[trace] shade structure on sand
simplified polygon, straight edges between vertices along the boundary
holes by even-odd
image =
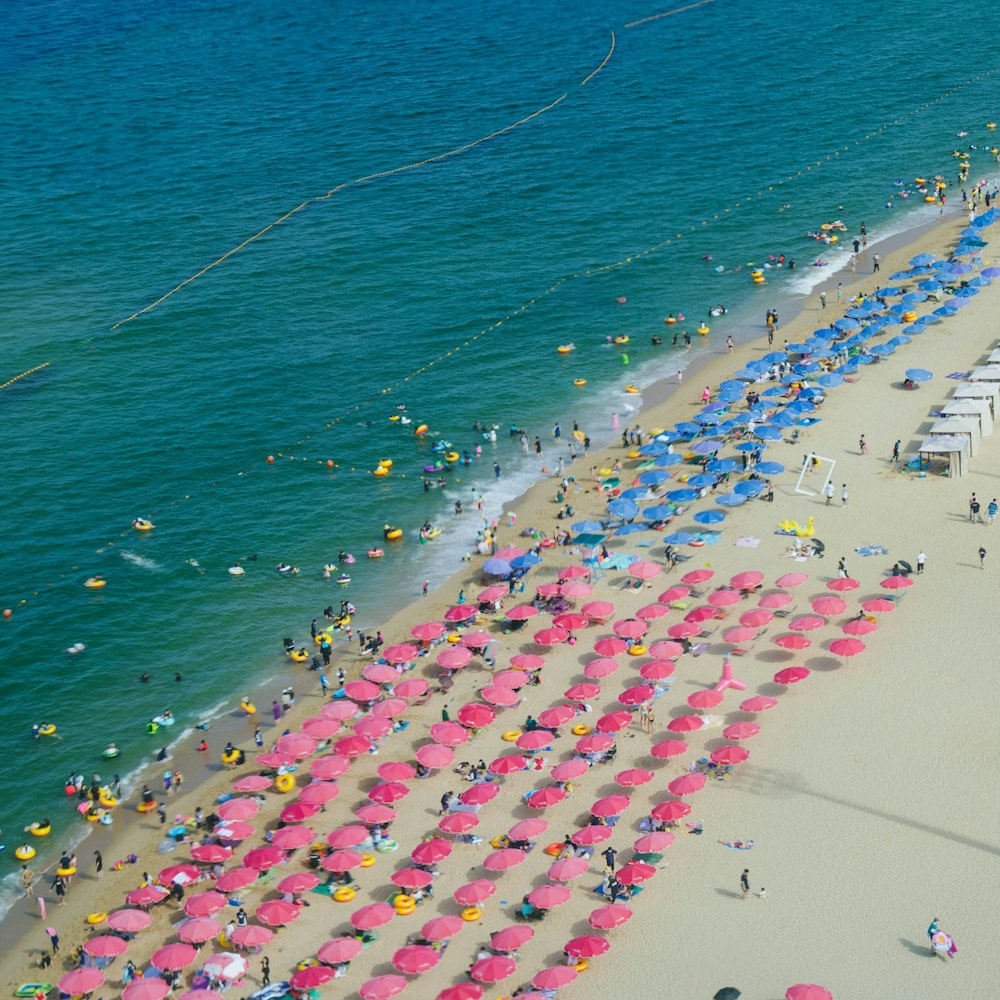
[[[651,749],[651,755],[659,759],[668,759],[671,757],[680,756],[687,752],[690,748],[688,744],[681,740],[665,740],[654,745]]]
[[[389,974],[376,977],[365,982],[358,990],[359,995],[365,1000],[387,1000],[403,991],[407,985],[407,981],[402,976]]]
[[[83,967],[74,970],[62,977],[58,983],[58,987],[61,992],[71,996],[89,994],[99,988],[104,982],[104,975],[99,969],[92,967]]]
[[[86,954],[98,958],[110,958],[121,954],[128,948],[128,943],[122,938],[111,934],[107,934],[92,938],[83,944],[83,949]]]
[[[786,1000],[833,1000],[833,996],[831,992],[824,987],[814,984],[795,984],[787,989],[785,994]]]
[[[452,915],[445,915],[431,918],[422,926],[420,934],[427,941],[439,941],[448,939],[458,933],[462,928],[464,924],[460,917]]]
[[[476,961],[469,970],[470,977],[478,981],[489,984],[498,982],[512,975],[516,970],[516,963],[506,955],[495,955]]]
[[[233,942],[241,947],[250,948],[260,947],[273,939],[275,932],[269,928],[257,925],[247,924],[234,930],[231,937]]]
[[[170,986],[163,978],[148,976],[141,979],[134,980],[122,991],[122,1000],[162,1000],[170,991]]]
[[[154,951],[151,957],[151,962],[156,968],[167,971],[178,971],[190,965],[197,958],[197,951],[192,945],[184,943],[172,943],[164,946]]]
[[[326,942],[317,950],[317,958],[322,962],[332,965],[340,964],[351,960],[359,954],[363,948],[361,941],[352,937],[339,937]]]
[[[540,909],[550,909],[564,904],[570,899],[571,893],[570,889],[562,885],[544,884],[537,887],[527,894],[528,902]]]
[[[491,934],[491,945],[496,951],[507,952],[516,950],[532,939],[535,933],[532,928],[522,925],[518,925],[505,928]]]
[[[610,929],[621,926],[632,918],[633,912],[630,907],[623,904],[611,904],[594,909],[588,917],[588,922],[593,927],[599,929]]]
[[[297,970],[291,976],[289,982],[292,988],[296,990],[307,991],[324,984],[334,978],[336,974],[334,970],[324,965],[316,965]]]
[[[414,975],[422,973],[432,968],[440,961],[441,955],[438,950],[428,945],[408,945],[397,950],[392,957],[392,964],[397,970],[406,974]]]
[[[352,926],[359,930],[371,930],[383,925],[392,920],[395,914],[393,907],[386,903],[378,903],[366,904],[351,914],[350,919]]]
[[[439,820],[438,825],[438,829],[446,833],[457,835],[467,832],[477,826],[480,822],[478,816],[470,813],[455,813],[447,815]]]
[[[259,920],[266,925],[273,926],[282,926],[292,922],[298,918],[302,911],[300,907],[283,900],[270,900],[263,903],[257,908],[256,915]]]
[[[531,979],[531,984],[540,990],[559,989],[573,982],[577,978],[578,972],[573,966],[560,965],[547,968],[540,971]]]
[[[149,926],[152,920],[152,915],[145,911],[134,909],[123,909],[110,913],[106,924],[113,930],[124,933],[135,934]]]
[[[588,935],[571,939],[564,947],[564,951],[575,957],[589,958],[601,955],[607,952],[610,947],[610,942],[605,938],[592,935]]]
[[[492,896],[497,890],[496,884],[490,880],[480,879],[466,884],[458,888],[453,895],[453,899],[463,906],[476,906]]]
[[[830,581],[827,585],[828,589],[838,592],[844,592],[857,589],[861,586],[860,581],[849,577],[839,577]]]

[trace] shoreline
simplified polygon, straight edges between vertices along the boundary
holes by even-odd
[[[454,592],[463,587],[473,587],[478,576],[475,565],[464,564],[457,569],[427,598],[418,598],[403,605],[389,616],[382,627],[391,642],[393,634],[415,618],[422,620],[433,618],[432,610],[450,605],[451,601],[441,598],[450,588]],[[172,801],[190,813],[190,803],[205,805],[211,795],[218,794],[217,789],[228,787],[231,775],[218,769],[217,755],[213,755],[213,765],[198,783],[195,778],[202,761],[189,746],[185,745],[169,761],[175,770],[179,765],[192,782],[185,785],[184,795]],[[124,853],[125,848],[115,847],[130,836],[148,841],[140,857],[149,857],[148,848],[157,837],[158,824],[129,813],[131,822],[121,824],[120,828],[111,830],[110,844],[104,846],[106,870],[110,868],[115,854]],[[647,399],[644,391],[642,412],[644,421],[654,413],[659,413],[659,421],[666,421],[665,412],[671,412],[680,416],[691,405],[677,389],[685,387],[669,383],[669,379],[660,379],[646,390],[653,396],[655,388],[667,383],[663,398]],[[520,513],[534,510],[551,511],[553,501],[545,495],[547,491],[554,491],[552,478],[539,480],[505,509]],[[20,914],[25,918],[16,924],[5,916],[6,931],[20,943],[9,950],[9,956],[14,956],[24,945],[26,936],[35,934],[35,922],[41,927],[46,921],[39,921],[32,906],[30,912]],[[303,688],[306,680],[293,666],[271,678],[265,685],[253,693],[261,705],[267,704],[268,694],[260,697],[262,691],[276,693],[290,682],[296,687]],[[317,685],[314,680],[307,693],[299,695],[295,708],[285,719],[298,722],[319,704],[315,697]],[[716,377],[728,352],[714,352],[706,356],[702,364],[693,370],[702,373],[714,385],[719,381]],[[245,729],[247,721],[226,711],[210,732],[211,737],[221,738],[224,731]],[[738,367],[740,358],[745,361],[754,356],[761,350],[761,337],[737,345],[732,361],[726,363],[725,368]],[[599,464],[599,454],[617,457],[620,448],[613,443],[601,452],[579,460],[573,466],[567,466],[567,474],[576,471],[583,472],[585,465]],[[937,238],[946,242],[953,237],[952,219],[927,225],[928,237],[933,230]],[[335,651],[355,669],[349,670],[349,677],[356,676],[356,666],[368,661],[340,646],[335,646]],[[785,333],[795,330],[797,321],[803,324],[812,312],[804,302],[803,307],[795,318],[782,324],[781,331]],[[58,919],[64,920],[75,910],[82,894],[78,885],[71,891],[65,914]],[[85,873],[89,867],[89,852],[98,841],[88,836],[80,851]],[[432,709],[412,712],[413,722],[422,722],[433,716],[440,700],[432,701]],[[87,887],[100,889],[103,896],[107,896],[111,885],[115,880],[110,870],[103,884]],[[500,536],[505,542],[514,542],[509,529],[501,527]],[[851,284],[856,286],[872,276],[859,274]],[[919,237],[911,241],[903,242],[896,253],[911,246]],[[576,493],[582,492],[579,483],[586,482],[586,477],[582,476],[577,480]],[[363,776],[352,772],[348,780],[353,784],[355,778],[361,780]],[[375,762],[363,761],[369,766],[358,770],[371,771]],[[25,911],[25,907],[22,900],[14,909]],[[155,764],[148,768],[150,775],[159,769]],[[68,933],[64,932],[66,945],[72,944]],[[154,852],[149,865],[156,864]],[[185,744],[193,744],[194,739],[189,737]],[[933,341],[939,328],[929,336]],[[4,960],[5,977],[9,974]],[[50,913],[49,921],[57,919]],[[691,391],[697,394],[697,384]],[[457,693],[449,698],[457,700]],[[86,873],[80,880],[88,879]],[[887,274],[892,267],[886,266]],[[331,666],[336,669],[336,661]]]

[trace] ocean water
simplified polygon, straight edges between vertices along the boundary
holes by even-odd
[[[280,637],[306,638],[308,620],[346,595],[359,606],[358,625],[373,625],[455,567],[474,541],[475,518],[451,516],[453,500],[482,494],[491,516],[541,474],[506,433],[513,422],[550,445],[553,421],[579,421],[597,444],[610,438],[612,413],[628,418],[624,385],[676,372],[697,355],[649,344],[667,312],[685,312],[689,329],[718,301],[730,308],[709,339],[758,337],[764,310],[805,292],[829,270],[807,266],[819,254],[839,258],[803,235],[829,219],[866,220],[872,239],[933,219],[938,209],[893,197],[896,179],[956,173],[952,147],[991,144],[984,124],[1000,115],[997,57],[955,32],[927,33],[926,10],[911,0],[891,5],[710,2],[665,18],[669,5],[534,2],[349,5],[198,2],[113,4],[98,0],[7,5],[1,73],[5,102],[0,180],[6,227],[0,250],[0,383],[47,361],[47,367],[0,390],[4,442],[0,605],[15,612],[0,628],[6,696],[0,703],[4,841],[44,812],[67,837],[77,821],[59,800],[65,774],[95,769],[109,739],[121,745],[123,774],[163,742],[144,733],[145,720],[170,707],[186,729],[280,666]],[[447,489],[423,493],[419,472],[437,439],[484,454],[474,466],[449,473]],[[800,265],[755,289],[746,266],[782,252]],[[320,577],[341,548],[359,556],[346,591]],[[362,558],[389,521],[408,533],[379,563]],[[133,316],[298,206],[300,210],[139,316]],[[417,545],[415,531],[428,518],[445,529],[433,544]],[[54,721],[60,738],[32,742],[30,724]],[[974,151],[972,178],[992,173],[993,156]],[[499,424],[497,444],[482,441],[474,421]],[[272,569],[282,559],[303,569],[296,579],[282,578]],[[609,336],[629,334],[627,368]],[[157,522],[147,535],[129,529],[138,514]],[[391,477],[370,476],[381,458],[394,460]],[[109,580],[102,591],[81,586],[95,572]],[[240,580],[225,572],[238,559],[249,568]],[[401,404],[412,425],[389,422]]]

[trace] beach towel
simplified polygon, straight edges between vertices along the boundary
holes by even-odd
[[[821,418],[811,418],[807,417],[796,421],[795,425],[797,426],[806,427],[811,426],[820,422],[821,422]]]
[[[971,374],[971,372],[954,372],[944,376],[949,379],[960,380],[967,379]]]
[[[752,536],[742,536],[736,540],[735,545],[742,547],[755,548],[759,546],[760,542],[760,539]]]
[[[887,555],[889,550],[885,547],[880,545],[868,545],[870,546],[857,547],[854,551],[861,556],[882,555]]]

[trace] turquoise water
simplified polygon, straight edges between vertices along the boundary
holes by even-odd
[[[321,564],[379,541],[386,520],[410,535],[379,564],[359,559],[348,591],[365,627],[452,570],[473,541],[474,521],[449,516],[452,501],[481,489],[491,514],[539,475],[505,434],[512,421],[549,442],[553,420],[578,421],[600,442],[624,404],[623,385],[675,371],[689,359],[648,342],[671,310],[698,317],[720,300],[731,308],[714,335],[758,336],[763,310],[804,291],[827,271],[806,266],[821,249],[802,235],[830,218],[865,219],[874,237],[935,217],[936,209],[888,201],[895,178],[953,172],[952,146],[988,141],[984,123],[1000,114],[994,56],[953,32],[927,33],[926,10],[915,3],[802,6],[787,0],[752,7],[725,0],[627,29],[624,24],[670,9],[620,4],[483,3],[386,4],[360,10],[304,1],[290,10],[250,3],[28,3],[8,11],[0,181],[6,220],[0,275],[0,381],[50,360],[50,366],[0,391],[4,438],[0,604],[16,612],[0,631],[8,693],[0,707],[0,751],[18,766],[4,778],[5,839],[43,810],[56,816],[64,773],[92,769],[109,738],[123,746],[123,773],[158,745],[141,724],[167,706],[188,726],[278,666],[281,636],[304,637],[307,621],[346,593],[320,577]],[[565,95],[565,99],[529,122],[450,158],[346,188],[305,208],[141,317],[110,329],[298,205],[350,180],[436,156],[510,125]],[[484,443],[483,460],[425,496],[418,477],[430,450],[388,419],[397,404],[461,449]],[[803,265],[756,290],[745,273],[715,274],[783,251]],[[64,739],[31,742],[30,722],[51,719]],[[441,522],[445,534],[424,548],[414,538],[425,518]],[[471,429],[476,419],[501,425],[495,449]],[[368,474],[381,457],[395,460],[393,476],[379,482]],[[606,337],[630,334],[628,369]],[[140,536],[128,527],[137,514],[155,519],[157,530]],[[255,553],[246,578],[233,580],[225,568]],[[272,571],[281,559],[303,567],[295,580]],[[973,180],[993,167],[990,157],[974,154]],[[110,581],[100,592],[81,586],[95,572]],[[571,340],[578,350],[562,359],[554,347]],[[72,659],[63,650],[78,641],[88,649]]]

